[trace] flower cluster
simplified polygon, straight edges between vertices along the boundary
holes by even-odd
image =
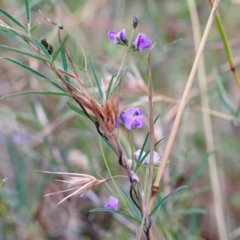
[[[121,120],[124,124],[125,127],[129,130],[133,129],[134,128],[140,128],[143,126],[144,122],[144,117],[143,117],[141,108],[137,108],[139,107],[135,108],[128,108],[120,114],[121,115],[117,117],[116,122],[116,127],[119,127],[119,121]]]
[[[153,164],[155,164],[159,162],[160,161],[160,157],[158,153],[154,151],[153,156]],[[137,150],[134,154],[134,160],[137,162],[141,152],[141,149]],[[143,164],[149,164],[150,158],[150,152],[145,158],[142,163]],[[146,154],[145,151],[143,151],[142,156],[144,156]]]
[[[130,49],[135,50],[133,51],[138,51],[142,52],[142,50],[148,48],[152,45],[152,41],[149,39],[147,37],[144,33],[139,33],[137,37],[130,47]],[[124,29],[120,30],[122,31],[116,32],[114,30],[110,30],[108,33],[108,35],[109,39],[114,41],[114,44],[127,45],[128,45],[128,41],[126,37],[126,30]],[[133,29],[137,29],[136,28],[138,24],[138,19],[135,17],[133,17]]]

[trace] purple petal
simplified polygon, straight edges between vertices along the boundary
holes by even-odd
[[[124,119],[124,124],[127,129],[130,130],[133,128],[141,128],[143,126],[144,120],[143,116],[141,115],[137,116],[126,116],[125,121]]]
[[[13,134],[12,135],[12,141],[16,144],[20,142],[28,142],[30,139],[29,135],[27,133],[21,132],[17,132]]]
[[[152,41],[148,39],[147,39],[145,43],[145,48],[149,48],[152,44]]]
[[[126,40],[126,30],[124,29],[123,28],[120,32],[120,38],[122,42],[125,42]]]
[[[115,40],[116,32],[112,30],[111,30],[108,32],[108,36],[110,40]]]
[[[120,116],[117,116],[115,122],[115,128],[121,127],[120,126],[120,122],[119,124],[120,118]]]
[[[118,208],[118,199],[114,198],[116,197],[110,196],[108,202],[104,207],[110,209],[112,208],[116,210],[117,212]]]
[[[142,114],[142,112],[141,108],[128,108],[120,114],[120,117],[123,122],[124,122],[127,116],[138,116]]]
[[[158,153],[154,151],[153,154],[153,163],[158,163],[160,161],[160,157]],[[150,152],[145,159],[143,163],[148,164],[149,164],[150,158]]]
[[[134,160],[137,162],[141,152],[141,149],[137,150],[134,154]],[[143,157],[145,155],[145,151],[143,151],[142,154]]]

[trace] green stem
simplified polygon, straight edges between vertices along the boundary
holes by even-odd
[[[114,185],[116,189],[124,204],[125,204],[124,198],[123,197],[116,184],[110,170],[106,159],[105,156],[102,144],[101,138],[99,135],[99,142],[101,151],[104,161],[106,167],[110,177],[111,178]]]
[[[131,152],[132,164],[131,169],[135,168],[134,167],[134,156],[133,141],[133,130],[132,128],[129,132],[129,136],[130,142]]]
[[[122,71],[123,65],[127,56],[128,52],[130,51],[131,45],[133,34],[133,33],[135,29],[132,29],[131,32],[129,43],[127,50],[122,61],[118,72],[116,77],[116,81],[114,85],[113,83],[113,88],[111,89],[111,93],[113,92],[118,82],[117,81],[117,80],[120,75]]]

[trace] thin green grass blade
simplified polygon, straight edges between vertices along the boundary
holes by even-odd
[[[232,108],[230,105],[222,95],[223,94],[219,94],[218,97],[218,98],[220,102],[229,112],[233,117],[236,117],[236,113]]]
[[[21,28],[25,30],[26,32],[27,30],[28,29],[19,22],[19,21],[14,18],[8,13],[1,8],[0,9],[0,13],[1,13],[5,16],[11,21]]]
[[[129,214],[119,211],[113,210],[114,209],[100,208],[95,208],[89,211],[90,212],[104,212],[104,211],[106,212],[115,213],[131,219],[138,221],[140,224],[141,222],[141,220]]]
[[[66,35],[64,39],[62,41],[59,46],[53,54],[52,57],[51,63],[53,63],[56,59],[61,50],[63,49],[63,50],[64,52],[64,46],[66,42],[68,39],[69,35]],[[65,59],[67,63],[66,57],[66,55],[65,58]],[[65,53],[63,54],[65,55]]]
[[[25,0],[26,14],[28,26],[28,33],[30,33],[31,23],[31,13],[30,9],[29,0]]]
[[[30,33],[34,31],[39,25],[41,23],[38,22],[36,23],[31,27],[30,32]]]
[[[83,116],[88,118],[88,117],[83,110],[82,110],[78,108],[73,104],[69,102],[66,104],[74,111]],[[89,114],[93,120],[94,121],[96,122],[97,120],[98,119],[94,116]]]
[[[7,178],[3,179],[1,184],[0,185],[0,190],[3,188],[6,182]]]
[[[7,61],[9,61],[19,66],[35,75],[40,78],[47,79],[47,77],[41,73],[27,66],[12,59],[8,58],[1,58]]]
[[[126,191],[121,184],[117,181],[115,181],[117,185],[121,192],[128,202],[127,202],[130,206],[131,208],[137,216],[137,217],[141,218],[141,215],[139,210],[135,205],[130,197],[129,193],[126,192]]]
[[[30,91],[26,92],[21,92],[16,94],[12,94],[4,96],[0,99],[3,99],[13,97],[25,95],[39,94],[44,95],[53,95],[62,96],[66,96],[70,97],[70,95],[68,94],[56,92],[51,92],[43,91],[45,92],[33,91]]]
[[[240,113],[240,102],[238,108],[236,112],[236,117],[238,117]]]
[[[150,151],[149,149],[139,161],[138,159],[135,170],[136,172],[141,165],[144,160],[150,152]],[[154,144],[154,148],[155,147],[165,139],[166,138],[163,138],[161,139]]]
[[[182,186],[172,191],[172,192],[167,195],[162,199],[160,201],[155,207],[150,214],[150,218],[152,216],[157,209],[161,206],[164,201],[172,195],[179,191],[180,191],[188,187],[189,186],[184,185],[186,186]]]
[[[51,57],[47,50],[46,49],[38,40],[30,36],[24,35],[22,36],[26,39],[24,40],[27,40],[31,42],[37,47],[39,48],[46,58],[47,57],[49,59],[51,59]]]
[[[141,150],[140,154],[138,158],[137,164],[135,170],[136,171],[138,165],[140,166],[142,164],[138,164],[139,160],[142,158],[142,155],[148,139],[149,137],[149,131],[146,136],[143,144]],[[158,114],[154,121],[154,125],[156,123],[160,116],[160,114]]]
[[[55,59],[53,58],[56,58],[59,53],[60,50],[61,53],[62,65],[65,72],[68,72],[68,64],[65,52],[64,47],[65,44],[68,39],[69,35],[66,35],[62,41],[61,41],[59,36],[59,41],[60,45],[56,51],[53,55],[52,60],[53,63]],[[65,80],[70,83],[70,78],[68,76],[64,76]]]
[[[108,86],[107,92],[106,95],[106,99],[107,99],[111,96],[111,92],[112,86],[114,79],[116,76],[114,75],[112,75],[112,77]]]
[[[116,91],[119,85],[121,77],[123,81],[123,79],[124,79],[126,75],[129,70],[129,68],[128,68],[124,70],[123,69],[122,74],[120,74],[116,80],[115,84],[114,85],[114,91]]]
[[[211,151],[205,155],[199,164],[194,170],[190,176],[190,177],[185,180],[183,184],[184,185],[189,185],[193,180],[197,178],[197,177],[201,172],[207,163],[209,159],[209,157],[214,153],[214,149],[213,151]]]
[[[108,141],[107,141],[105,137],[101,136],[101,139],[104,144],[112,151],[115,153],[112,147]]]
[[[36,55],[35,55],[31,53],[20,50],[16,48],[11,47],[4,45],[0,44],[0,48],[6,49],[9,50],[25,55],[32,57],[36,59],[48,62],[50,62],[50,60],[44,57],[43,57]]]
[[[94,79],[96,83],[100,97],[100,100],[104,99],[103,98],[103,94],[101,86],[98,78],[93,65],[91,59],[89,55],[88,56],[88,57],[90,65],[91,70],[94,77]]]

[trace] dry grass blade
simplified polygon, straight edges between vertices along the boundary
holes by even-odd
[[[165,167],[168,160],[173,143],[178,129],[183,112],[186,104],[191,87],[197,70],[198,65],[204,49],[206,42],[208,36],[214,19],[214,16],[216,13],[217,8],[220,1],[216,0],[213,7],[208,20],[207,25],[204,32],[199,48],[193,64],[192,70],[191,71],[184,91],[178,110],[169,138],[168,142],[167,142],[165,151],[164,152],[163,157],[159,165],[159,167],[157,175],[153,186],[152,193],[152,194],[148,208],[148,212],[150,212],[152,208],[153,202],[157,191],[158,191]]]

